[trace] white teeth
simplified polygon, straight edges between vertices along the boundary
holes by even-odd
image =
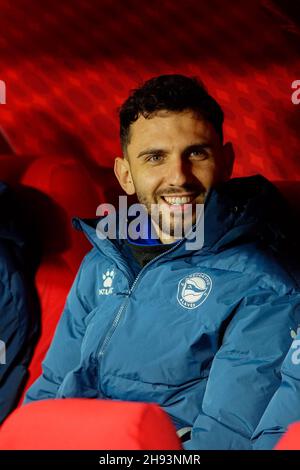
[[[165,201],[169,204],[176,205],[180,205],[190,203],[193,199],[193,197],[191,196],[188,196],[184,197],[164,197]]]

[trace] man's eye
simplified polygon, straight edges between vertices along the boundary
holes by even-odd
[[[195,150],[190,152],[190,157],[193,159],[203,159],[207,158],[208,154],[204,149],[200,150]]]
[[[163,158],[162,155],[151,155],[147,157],[147,161],[154,163],[160,162],[162,159]]]

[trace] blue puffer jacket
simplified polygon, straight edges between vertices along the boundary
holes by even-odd
[[[210,190],[205,203],[205,243],[201,250],[187,250],[185,238],[151,261],[141,270],[128,254],[121,240],[99,240],[92,224],[77,220],[77,224],[86,234],[94,247],[84,259],[69,295],[52,344],[43,363],[43,373],[28,392],[26,402],[57,397],[81,397],[149,402],[158,403],[171,417],[177,429],[192,427],[191,439],[184,444],[187,449],[252,449],[251,437],[265,409],[280,383],[280,366],[291,344],[290,329],[295,329],[300,321],[300,296],[296,283],[276,257],[273,249],[267,247],[266,232],[270,238],[278,232],[271,227],[271,205],[276,204],[274,187],[261,176],[235,179]]]
[[[32,273],[27,269],[27,248],[26,237],[20,223],[20,209],[12,192],[4,183],[0,182],[0,342],[0,423],[5,419],[17,403],[24,386],[27,375],[27,368],[30,360],[37,328],[35,305],[31,280]]]
[[[300,420],[300,325],[298,328],[298,337],[293,329],[291,333],[294,340],[286,358],[283,363],[281,371],[282,379],[280,386],[273,397],[266,410],[255,432],[254,441],[254,449],[272,449],[287,429],[290,424]]]

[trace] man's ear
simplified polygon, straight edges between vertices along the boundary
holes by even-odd
[[[122,188],[128,195],[132,195],[135,194],[135,189],[131,174],[129,162],[127,158],[116,157],[115,159],[114,166],[114,172]]]
[[[231,142],[226,142],[223,146],[223,154],[222,158],[223,162],[222,169],[222,176],[224,181],[225,181],[229,180],[232,174],[235,157],[233,146]]]

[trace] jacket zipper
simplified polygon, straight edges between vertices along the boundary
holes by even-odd
[[[127,295],[127,298],[121,306],[118,311],[115,317],[111,327],[108,332],[102,343],[101,342],[97,349],[96,356],[99,360],[98,366],[98,370],[100,371],[101,359],[99,359],[103,357],[105,349],[110,341],[119,323],[121,316],[127,305],[129,301],[129,298],[133,291],[138,281],[141,277],[145,270],[153,263],[165,255],[168,254],[177,248],[185,239],[181,239],[180,241],[169,250],[159,255],[153,259],[145,266],[141,270],[135,279]]]

